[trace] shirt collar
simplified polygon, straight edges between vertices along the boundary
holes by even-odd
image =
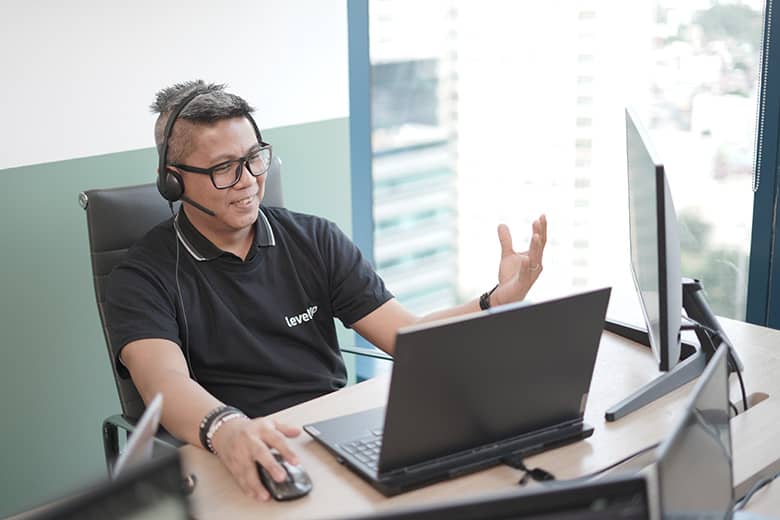
[[[173,222],[177,237],[180,242],[193,258],[199,261],[209,261],[224,255],[231,255],[233,254],[222,250],[206,238],[188,219],[185,212],[180,208]],[[253,257],[255,248],[275,246],[275,238],[269,221],[261,208],[258,212],[258,217],[255,222],[253,244],[248,258]]]

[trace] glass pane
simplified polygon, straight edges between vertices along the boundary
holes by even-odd
[[[531,221],[544,211],[549,219],[549,240],[544,261],[545,271],[529,297],[537,299],[604,285],[614,286],[610,315],[640,317],[629,266],[624,107],[629,104],[639,114],[665,164],[681,226],[683,275],[701,279],[716,314],[744,319],[753,196],[751,182],[762,1],[659,0],[630,2],[611,0],[541,2],[445,0],[423,2],[372,0],[369,8],[372,91],[375,257],[379,272],[402,303],[415,313],[424,313],[476,297],[495,283],[500,250],[495,228],[501,221],[511,226],[516,250],[527,249]]]

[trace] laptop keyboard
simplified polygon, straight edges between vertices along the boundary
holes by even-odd
[[[339,445],[342,449],[373,470],[377,470],[379,455],[381,450],[382,436],[382,430],[372,430],[372,435]]]

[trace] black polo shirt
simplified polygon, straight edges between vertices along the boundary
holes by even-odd
[[[223,402],[236,406],[251,416],[262,416],[345,386],[346,371],[337,340],[334,317],[349,327],[393,297],[350,239],[336,225],[328,220],[279,208],[261,207],[255,227],[254,242],[245,260],[217,248],[192,225],[183,211],[154,228],[129,251],[125,260],[112,271],[106,290],[106,320],[116,357],[124,346],[135,340],[153,338],[169,339],[181,346],[196,381]],[[118,362],[121,376],[130,377],[125,368]]]

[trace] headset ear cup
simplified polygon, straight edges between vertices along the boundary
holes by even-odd
[[[184,190],[183,182],[179,173],[172,169],[166,168],[164,174],[158,177],[157,185],[158,189],[163,197],[170,202],[174,202],[179,200],[183,194]]]

